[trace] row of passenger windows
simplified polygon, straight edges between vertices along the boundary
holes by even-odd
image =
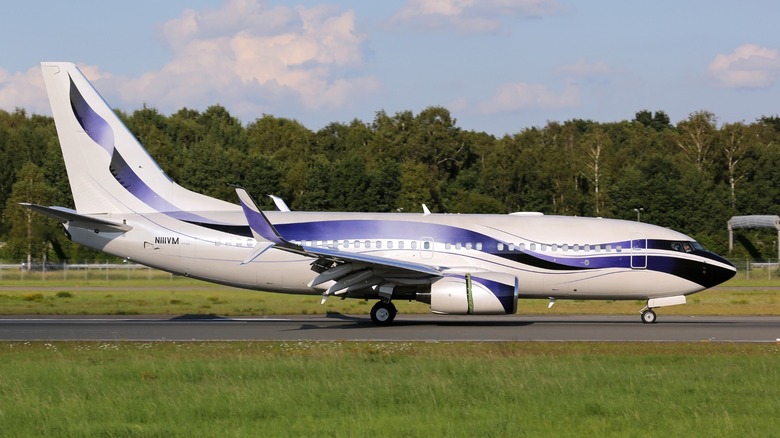
[[[512,243],[506,244],[498,243],[497,251],[525,251],[527,247],[531,251],[537,251],[537,249],[541,251],[568,251],[577,252],[581,251],[586,252],[613,252],[611,251],[622,252],[622,245],[602,244],[591,245],[589,244],[575,244],[571,245],[567,244],[543,244],[531,243],[527,245],[523,243],[516,245]]]
[[[433,241],[428,240],[416,241],[349,240],[329,241],[320,240],[318,241],[294,241],[293,243],[309,246],[313,246],[329,248],[358,249],[390,249],[433,250]],[[527,249],[531,251],[564,251],[603,252],[622,251],[621,245],[601,244],[603,245],[555,244],[520,243],[516,245],[512,243],[507,244],[497,243],[497,251],[523,251]],[[483,251],[483,242],[458,242],[452,243],[448,242],[444,244],[445,250],[472,250]],[[255,239],[249,238],[245,239],[226,239],[215,242],[218,245],[245,247],[253,247],[256,243]],[[674,250],[682,250],[683,245],[675,242],[679,246],[675,246]],[[684,251],[689,251],[690,245],[686,244]]]
[[[250,238],[234,238],[230,239],[219,239],[214,243],[218,246],[222,246],[222,245],[226,246],[247,247],[254,247],[257,243],[256,239]]]
[[[416,250],[418,249],[429,250],[433,249],[433,242],[425,240],[420,242],[416,241],[397,241],[389,240],[385,241],[377,240],[339,240],[335,241],[331,240],[328,241],[318,240],[316,241],[293,241],[293,243],[299,244],[305,246],[312,246],[328,248],[359,249],[408,249]]]
[[[390,249],[433,250],[433,241],[425,240],[419,241],[343,240],[337,241],[294,241],[293,243],[309,246],[350,249]],[[595,245],[586,244],[582,245],[576,244],[543,244],[531,243],[527,245],[522,243],[516,245],[512,243],[508,244],[498,243],[496,250],[501,251],[524,251],[528,249],[532,251],[571,251],[576,252],[580,251],[587,252],[593,251],[598,252],[622,252],[622,246],[609,244]],[[483,251],[483,242],[448,242],[443,244],[445,250],[472,250]]]

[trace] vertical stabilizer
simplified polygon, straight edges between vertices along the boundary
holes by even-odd
[[[43,62],[41,66],[74,199],[76,210],[81,214],[120,213],[130,212],[137,213],[163,212],[173,216],[193,211],[222,210],[240,210],[239,206],[189,191],[176,184],[167,176],[74,64],[62,62]]]

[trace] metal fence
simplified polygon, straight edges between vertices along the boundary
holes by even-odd
[[[33,263],[29,266],[25,263],[0,263],[0,281],[27,280],[97,280],[130,279],[148,280],[166,278],[173,278],[172,274],[142,265],[133,263],[48,263],[44,264],[38,263]]]
[[[739,259],[731,261],[738,270],[736,278],[740,279],[755,280],[761,279],[774,280],[780,280],[780,263],[776,260],[769,260],[759,261]]]

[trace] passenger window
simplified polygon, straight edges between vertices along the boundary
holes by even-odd
[[[503,251],[504,249],[504,244],[499,242],[497,245],[497,250],[499,251]]]
[[[387,244],[387,248],[389,249],[393,249],[394,245],[393,241],[388,241]]]
[[[533,243],[531,244],[530,245],[530,250],[532,251],[536,251],[536,245],[537,244]]]
[[[377,241],[375,242],[375,246],[377,249],[381,249],[382,247],[382,243],[381,241]]]
[[[416,250],[417,248],[417,241],[412,241],[411,244],[411,248],[412,250]]]
[[[481,242],[477,242],[476,245],[476,250],[481,251],[483,247],[482,243]]]
[[[404,249],[405,247],[405,242],[403,241],[399,241],[398,246],[399,249]]]
[[[520,243],[518,246],[519,251],[525,251],[525,243]]]
[[[431,243],[429,241],[425,241],[424,243],[423,241],[423,249],[426,250],[430,250],[431,248]]]

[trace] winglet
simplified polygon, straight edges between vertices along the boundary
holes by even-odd
[[[422,206],[423,212],[425,217],[426,216],[431,214],[431,213],[429,209],[426,204],[423,203]]]
[[[242,208],[244,212],[251,230],[256,240],[264,240],[272,243],[274,247],[292,252],[312,256],[302,246],[291,242],[283,238],[261,210],[257,206],[249,194],[241,187],[236,187],[236,191]],[[266,250],[270,248],[270,246],[255,254],[252,258],[256,257]]]
[[[285,245],[287,243],[273,226],[264,214],[259,209],[254,201],[248,193],[241,187],[236,187],[236,192],[239,198],[240,203],[248,222],[251,230],[255,238],[259,240],[265,240],[278,245]]]
[[[274,195],[269,195],[269,196],[273,201],[277,209],[282,212],[287,212],[291,211],[289,207],[283,199]]]

